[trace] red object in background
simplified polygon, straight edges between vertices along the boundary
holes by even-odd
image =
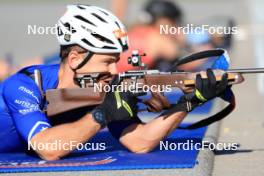
[[[117,66],[118,72],[122,72],[130,70],[135,70],[139,68],[137,67],[133,67],[132,65],[128,64],[127,58],[131,56],[133,50],[138,50],[140,54],[146,53],[146,56],[142,57],[142,62],[148,66],[150,68],[152,67],[154,63],[154,59],[149,55],[148,54],[146,50],[146,42],[144,41],[149,41],[151,36],[151,33],[155,32],[153,27],[145,26],[139,26],[133,28],[128,32],[129,42],[129,50],[125,52],[120,55],[120,60],[117,64]]]

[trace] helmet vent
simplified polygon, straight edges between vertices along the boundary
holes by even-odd
[[[91,33],[91,35],[95,37],[101,41],[106,42],[110,44],[114,44],[112,41],[96,33]]]
[[[105,49],[118,49],[116,47],[106,46],[102,47]]]
[[[63,24],[68,31],[70,31],[70,33],[75,33],[76,31],[68,22]]]
[[[118,22],[116,21],[115,20],[116,25],[120,28],[121,28]]]
[[[121,39],[118,39],[119,42],[122,47],[123,52],[124,51],[128,50],[128,45],[126,44],[122,44],[122,43]]]
[[[101,21],[107,23],[103,18],[98,15],[94,13],[92,13],[92,15]]]
[[[87,8],[85,8],[79,5],[77,5],[78,8],[83,10]]]
[[[78,15],[74,16],[74,17],[84,22],[91,24],[91,25],[96,26],[95,24],[81,16],[79,15]]]
[[[108,16],[110,15],[106,12],[99,9],[101,12]]]
[[[87,40],[85,39],[81,39],[84,43],[90,46],[95,47],[94,45]]]

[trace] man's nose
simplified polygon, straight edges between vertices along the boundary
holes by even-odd
[[[109,72],[114,75],[117,74],[118,74],[117,65],[116,63],[113,63],[109,65],[110,69],[109,67]]]

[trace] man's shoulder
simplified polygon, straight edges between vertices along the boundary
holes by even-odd
[[[15,96],[19,97],[22,94],[32,94],[32,92],[35,92],[35,94],[38,94],[39,91],[38,88],[33,79],[26,75],[21,73],[16,73],[5,80],[2,84],[3,88],[3,92],[2,92],[5,97]]]
[[[43,86],[43,87],[46,91],[46,89],[55,87],[58,81],[57,74],[58,76],[59,65],[55,64],[57,65],[37,65],[26,67],[22,69],[16,73],[7,78],[6,80],[1,83],[3,87],[3,94],[16,94],[18,95],[21,91],[24,92],[35,92],[38,94],[40,93],[39,89],[34,80],[30,75],[33,75],[36,69],[40,70],[42,76]]]
[[[22,72],[18,72],[10,76],[5,80],[2,83],[3,87],[16,87],[16,86],[21,84],[26,85],[24,84],[30,85],[34,85],[34,80],[25,74],[21,73]]]
[[[22,68],[21,70],[16,73],[23,73],[25,70],[31,73],[34,73],[34,70],[38,69],[39,70],[45,74],[45,73],[56,72],[59,70],[60,65],[58,64],[55,64],[51,65],[34,65]]]

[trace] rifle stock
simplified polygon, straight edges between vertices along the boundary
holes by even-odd
[[[77,88],[57,89],[51,89],[46,91],[46,98],[48,102],[48,106],[46,112],[48,116],[53,116],[75,109],[88,106],[100,104],[103,100],[105,95],[104,93],[96,92],[94,91],[92,87],[88,87],[90,88]]]

